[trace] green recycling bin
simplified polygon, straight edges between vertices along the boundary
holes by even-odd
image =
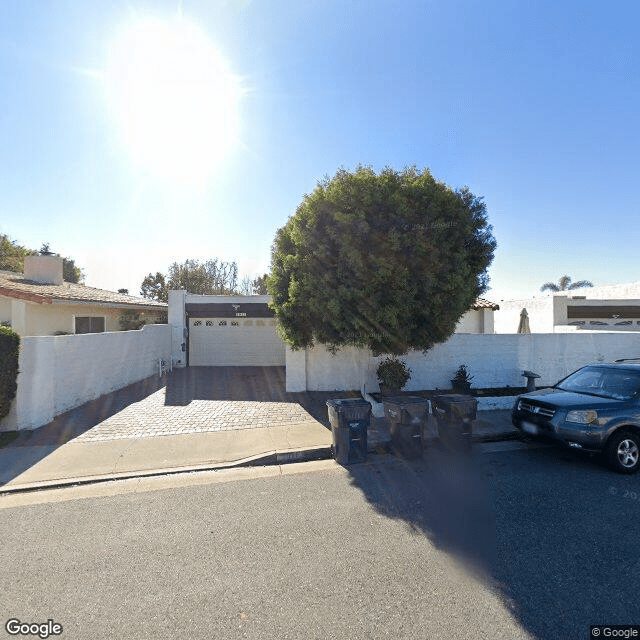
[[[432,397],[432,404],[433,412],[436,417],[438,426],[438,434],[441,441],[450,448],[461,449],[470,449],[472,440],[472,422],[477,418],[477,401],[474,397],[460,394],[446,394]]]
[[[418,396],[396,396],[383,399],[384,412],[390,426],[391,446],[394,451],[403,457],[410,458],[420,457],[422,453],[423,433],[429,416],[429,400]]]
[[[328,413],[332,430],[334,458],[340,464],[344,465],[365,461],[367,454],[367,433],[370,422],[371,410],[371,404],[362,398],[349,398],[327,400]]]

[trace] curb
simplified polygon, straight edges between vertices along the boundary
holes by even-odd
[[[332,446],[320,446],[315,448],[289,451],[273,451],[230,462],[212,463],[206,463],[184,467],[174,467],[134,472],[125,472],[59,480],[43,481],[19,485],[0,486],[0,498],[7,495],[33,492],[41,490],[66,488],[141,478],[148,478],[208,471],[212,471],[248,467],[273,466],[294,463],[333,459]],[[472,436],[472,443],[498,442],[523,439],[521,434],[515,431],[492,434]],[[390,440],[382,440],[368,446],[368,454],[385,454],[391,451]],[[426,441],[438,442],[439,438],[431,438]]]
[[[206,463],[184,467],[177,467],[135,472],[125,472],[59,480],[43,481],[19,485],[0,486],[0,498],[6,495],[31,492],[48,489],[55,489],[105,483],[120,480],[157,477],[169,475],[177,475],[197,472],[221,470],[246,467],[274,466],[292,463],[332,459],[331,447],[321,446],[308,449],[289,451],[275,451],[257,455],[235,461],[218,463]]]

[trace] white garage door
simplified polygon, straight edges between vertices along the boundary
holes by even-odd
[[[275,319],[191,318],[189,322],[189,365],[194,366],[285,366],[285,345],[277,333]]]

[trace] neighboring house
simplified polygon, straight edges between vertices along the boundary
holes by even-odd
[[[495,315],[495,333],[516,333],[520,319],[520,313],[524,307],[527,311],[531,333],[554,333],[581,330],[620,331],[640,331],[640,282],[579,289],[525,299],[500,301],[500,309]]]
[[[8,323],[20,336],[34,336],[120,331],[120,317],[123,312],[132,311],[142,314],[147,323],[166,321],[167,305],[162,303],[64,281],[62,275],[62,258],[56,255],[26,256],[24,274],[0,270],[0,323]]]
[[[190,294],[184,291],[169,291],[169,322],[172,326],[173,361],[178,366],[286,366],[286,346],[277,332],[275,314],[268,306],[271,296],[211,296]],[[479,298],[472,309],[463,316],[455,332],[463,333],[493,333],[493,314],[498,305]]]
[[[480,333],[489,334],[494,334],[494,313],[500,309],[499,305],[482,298],[478,298],[471,309],[463,315],[456,327],[455,333],[469,333],[476,334]]]

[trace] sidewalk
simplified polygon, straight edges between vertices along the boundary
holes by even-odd
[[[30,439],[20,439],[0,450],[0,493],[15,492],[77,484],[182,472],[218,469],[242,466],[276,464],[331,458],[332,432],[316,420],[283,425],[234,430],[106,440],[73,439],[61,444],[27,444]],[[499,410],[482,412],[473,425],[473,442],[493,441],[518,438],[518,433],[511,424],[510,411]],[[372,453],[388,451],[389,431],[385,418],[372,418],[368,441],[368,450]],[[438,437],[435,419],[431,415],[425,435],[425,442]]]

